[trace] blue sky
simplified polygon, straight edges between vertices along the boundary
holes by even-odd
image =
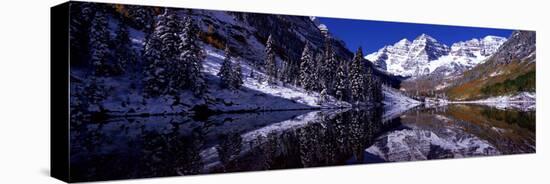
[[[449,46],[453,43],[460,41],[469,40],[473,38],[482,38],[488,35],[507,37],[512,33],[512,30],[501,29],[481,28],[437,25],[403,23],[374,21],[345,19],[327,18],[319,17],[320,22],[326,25],[331,33],[336,37],[343,40],[349,49],[354,52],[361,45],[365,55],[376,51],[386,45],[393,44],[401,39],[406,38],[412,41],[418,36],[423,33],[428,34],[440,42]]]

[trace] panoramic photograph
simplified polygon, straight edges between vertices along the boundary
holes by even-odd
[[[114,4],[71,2],[69,23],[70,65],[70,126],[69,141],[70,179],[75,182],[239,172],[460,158],[536,153],[536,31],[407,23],[306,16],[301,16]]]

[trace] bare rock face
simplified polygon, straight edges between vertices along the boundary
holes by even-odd
[[[518,60],[521,62],[535,62],[536,58],[536,32],[532,31],[515,31],[509,39],[509,41],[502,45],[492,59],[495,63],[493,64],[507,64],[514,60]]]
[[[298,61],[306,42],[309,42],[313,49],[320,52],[324,48],[325,35],[329,34],[327,28],[314,17],[300,16],[282,16],[269,14],[233,12],[204,10],[193,10],[192,16],[197,19],[203,32],[222,44],[228,44],[232,49],[235,54],[249,61],[258,62],[262,62],[266,56],[263,55],[265,44],[270,34],[274,40],[275,50],[278,57],[285,60],[291,60]],[[348,60],[354,55],[347,49],[342,41],[332,37],[331,41],[336,53],[337,57]]]

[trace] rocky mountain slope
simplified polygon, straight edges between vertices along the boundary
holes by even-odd
[[[240,56],[251,62],[262,62],[266,56],[262,54],[265,48],[264,44],[267,40],[268,36],[272,35],[275,45],[277,46],[276,51],[279,58],[285,60],[299,60],[303,48],[306,42],[309,42],[315,50],[320,51],[323,49],[326,29],[320,29],[310,17],[302,16],[283,16],[267,14],[203,10],[193,10],[193,16],[201,27],[205,40],[218,48],[222,48],[226,43],[231,47],[235,47],[235,54]],[[346,49],[342,41],[333,38],[332,44],[335,49],[336,56],[343,59],[350,59],[353,55],[350,51]]]
[[[500,47],[496,53],[489,58],[483,63],[467,71],[462,75],[454,79],[449,88],[446,90],[449,97],[455,100],[467,100],[485,98],[496,96],[513,95],[522,92],[535,92],[536,64],[536,33],[533,31],[515,31],[505,43]]]

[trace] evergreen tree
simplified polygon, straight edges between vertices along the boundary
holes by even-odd
[[[220,77],[221,81],[221,86],[222,88],[235,89],[239,89],[243,82],[242,79],[242,72],[241,67],[239,62],[235,65],[234,66],[231,60],[232,59],[232,55],[228,46],[226,44],[225,55],[226,56],[218,74],[216,74]]]
[[[288,71],[288,83],[292,84],[293,85],[297,85],[299,77],[300,70],[300,66],[299,63],[294,60],[290,60],[289,63],[290,67]]]
[[[153,22],[154,16],[151,8],[149,7],[130,5],[127,8],[129,17],[132,17],[137,26],[145,30],[150,30]]]
[[[103,107],[102,103],[107,97],[107,93],[106,95],[107,90],[105,86],[103,81],[99,78],[95,76],[91,76],[89,82],[85,85],[84,90],[84,98],[86,98],[86,103],[90,104],[89,105],[88,109],[94,109],[91,111],[95,111],[98,112],[103,110]]]
[[[288,82],[289,84],[289,75],[288,71],[290,68],[289,61],[284,59],[282,61],[281,71],[279,73],[279,80],[283,83],[281,84],[286,85]]]
[[[85,66],[90,64],[89,57],[90,59],[90,33],[91,21],[95,16],[96,8],[96,4],[92,3],[85,3],[83,2],[78,4],[78,6],[71,6],[70,11],[70,27],[69,31],[70,45],[70,54],[71,66]]]
[[[132,48],[128,30],[127,28],[122,21],[118,24],[118,27],[115,34],[116,34],[114,41],[115,48],[116,70],[120,72],[124,72],[129,66],[134,66],[133,63],[134,63],[136,59],[135,57],[135,53]]]
[[[184,25],[181,37],[183,42],[180,49],[182,50],[180,57],[181,62],[183,63],[186,69],[187,79],[187,85],[193,92],[196,96],[200,96],[205,92],[206,88],[206,82],[202,73],[202,62],[205,56],[199,44],[199,40],[198,36],[199,32],[199,29],[193,18],[189,16],[187,16],[184,21]]]
[[[380,79],[380,78],[375,77],[374,80],[374,91],[373,89],[374,97],[374,102],[379,104],[382,103],[383,99],[384,99],[382,83]]]
[[[274,42],[274,41],[271,35],[270,34],[266,43],[265,52],[266,53],[265,66],[266,72],[268,76],[268,83],[271,84],[275,83],[276,81],[278,71],[275,57]]]
[[[309,42],[306,42],[305,46],[304,47],[300,61],[300,63],[299,82],[302,87],[307,90],[313,90],[314,88],[314,83],[319,82],[314,80],[315,71],[314,64],[315,61],[311,52]]]
[[[363,56],[361,47],[359,47],[352,61],[350,68],[350,72],[349,76],[350,80],[350,93],[351,101],[357,102],[365,100],[364,99],[364,94],[363,96],[364,88],[364,83],[365,85],[364,78],[365,72],[364,67],[362,61]]]
[[[176,13],[166,9],[164,13],[158,16],[153,33],[149,37],[145,45],[143,56],[146,62],[145,75],[144,81],[145,85],[145,90],[148,95],[156,96],[173,93],[186,82],[185,77],[185,70],[184,65],[180,61],[178,56],[181,52],[181,40],[178,34],[180,31],[181,25],[179,24],[180,20]]]
[[[312,90],[320,92],[323,88],[325,83],[324,84],[323,78],[324,64],[324,58],[322,53],[317,53],[314,60],[313,71],[313,80],[318,82],[313,83],[313,87]]]
[[[367,67],[365,68],[364,85],[363,84],[364,88],[363,94],[364,96],[364,101],[372,102],[374,99],[374,92],[375,88],[374,83],[374,78],[373,71],[372,67]]]
[[[347,100],[348,90],[348,78],[347,74],[345,70],[345,64],[342,62],[340,62],[339,66],[336,72],[336,78],[335,91],[335,95],[338,100]]]
[[[232,88],[231,81],[233,77],[232,76],[233,68],[231,60],[231,55],[229,47],[226,44],[225,53],[225,57],[222,64],[220,69],[217,75],[218,76],[220,77],[221,82],[220,84],[222,88]]]
[[[91,23],[90,33],[89,37],[90,41],[90,62],[93,67],[93,74],[99,76],[103,76],[108,74],[108,68],[107,64],[109,57],[109,52],[110,50],[108,44],[109,40],[109,34],[106,15],[103,11],[96,11],[94,18]]]
[[[296,62],[294,62],[291,60],[283,60],[283,68],[281,74],[281,80],[284,84],[288,84],[295,85],[296,83],[297,73],[299,73],[299,71],[297,68]]]
[[[242,85],[243,84],[242,71],[241,61],[238,59],[235,65],[234,64],[233,74],[234,72],[233,76],[232,85],[237,89],[239,89]]]
[[[338,65],[334,51],[331,42],[331,38],[327,35],[325,39],[325,49],[323,55],[323,59],[320,65],[319,64],[320,70],[320,76],[321,80],[323,83],[323,88],[327,89],[328,94],[333,94],[332,92],[334,88],[334,86],[336,75],[336,70],[335,70],[338,66]]]
[[[145,45],[144,50],[143,56],[145,61],[144,76],[144,89],[147,94],[151,96],[157,96],[165,93],[167,87],[168,81],[167,73],[168,69],[167,70],[168,65],[167,61],[163,58],[161,49],[162,43],[160,40],[160,34],[156,28],[155,31],[149,38]]]
[[[71,103],[71,119],[77,123],[82,121],[89,120],[94,113],[100,112],[104,110],[103,101],[107,98],[108,90],[104,84],[103,77],[98,77],[94,75],[89,75],[86,79],[78,82],[77,81],[78,85],[75,85],[74,90],[71,90],[71,98],[75,101]]]

